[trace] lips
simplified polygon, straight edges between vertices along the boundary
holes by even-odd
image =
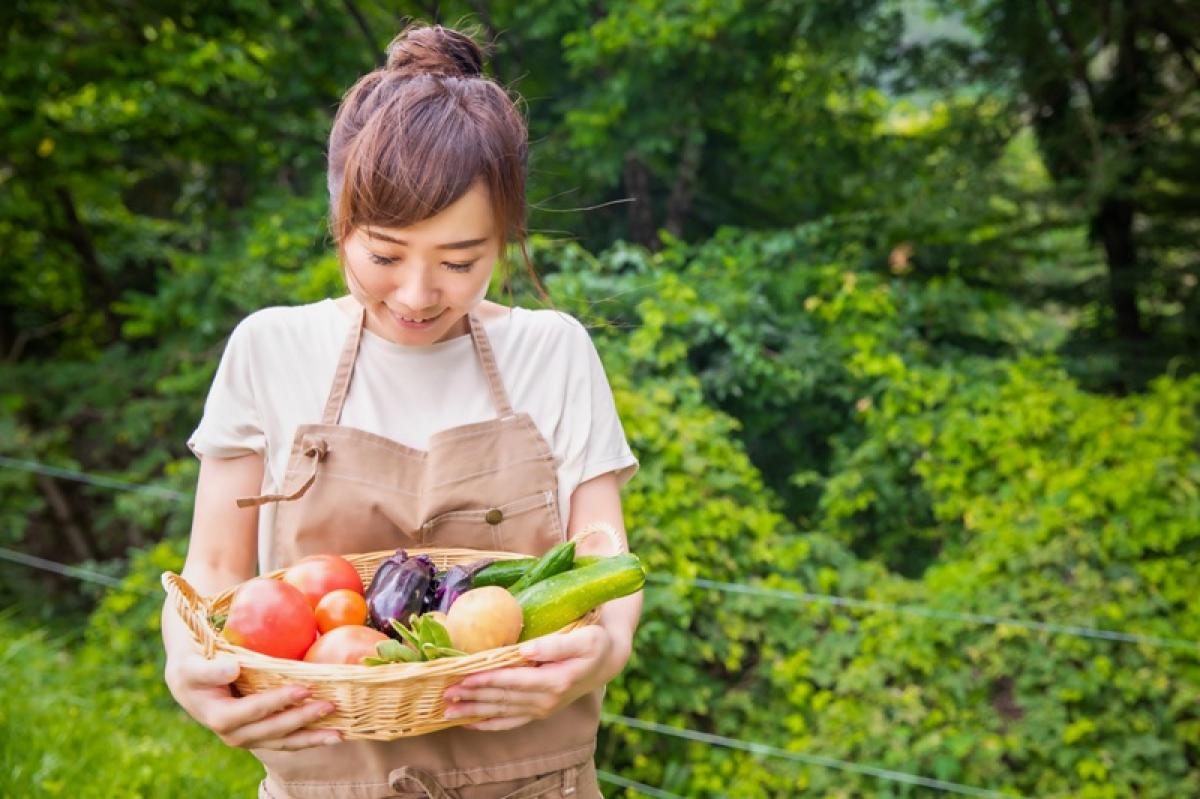
[[[410,317],[402,315],[389,308],[388,311],[392,317],[400,326],[411,329],[414,328],[424,328],[429,326],[444,314],[445,310],[431,316],[418,317]]]

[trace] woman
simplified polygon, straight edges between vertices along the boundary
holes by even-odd
[[[481,75],[482,54],[470,37],[440,26],[410,28],[391,42],[387,66],[365,76],[346,94],[333,125],[329,154],[330,217],[350,295],[305,306],[264,309],[245,318],[233,332],[213,382],[201,422],[188,443],[201,460],[190,546],[183,574],[201,593],[212,595],[261,572],[283,567],[308,554],[423,546],[459,546],[540,554],[592,522],[607,522],[618,531],[616,542],[587,538],[578,551],[601,554],[625,543],[618,489],[638,468],[623,433],[603,369],[585,329],[564,313],[499,306],[484,299],[495,264],[510,241],[524,246],[527,134],[523,120],[503,88]],[[600,796],[593,761],[602,688],[627,662],[642,602],[638,594],[605,604],[599,623],[526,643],[522,653],[537,665],[476,674],[447,690],[448,716],[485,717],[482,722],[391,742],[341,741],[333,730],[302,729],[333,710],[296,685],[238,698],[229,689],[239,670],[232,658],[202,659],[174,611],[165,609],[166,683],[181,706],[229,745],[250,748],[268,769],[261,797],[454,797],[460,799]]]

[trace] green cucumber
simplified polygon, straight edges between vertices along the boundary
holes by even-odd
[[[520,640],[527,640],[556,631],[608,601],[634,593],[643,587],[645,580],[645,572],[637,556],[631,553],[617,556],[600,558],[594,562],[554,575],[523,590],[516,597],[523,610],[524,624]]]
[[[476,574],[471,583],[472,588],[495,585],[507,588],[516,582],[537,562],[537,558],[530,557],[506,560],[498,560],[482,569]]]
[[[532,567],[538,562],[538,558],[529,557],[506,560],[499,560],[483,568],[476,574],[471,583],[472,588],[495,585],[507,588],[515,583]],[[577,556],[574,560],[573,568],[577,568],[594,563],[602,559],[602,556]]]
[[[574,563],[575,547],[575,541],[568,541],[556,545],[546,552],[538,562],[531,568],[515,583],[508,590],[515,596],[525,589],[547,578],[571,569]]]

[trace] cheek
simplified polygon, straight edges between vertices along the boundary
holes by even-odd
[[[490,283],[492,272],[492,267],[480,270],[471,273],[471,280],[468,285],[463,285],[461,293],[461,304],[472,307],[483,301],[486,296]]]

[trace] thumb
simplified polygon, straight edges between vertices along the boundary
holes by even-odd
[[[202,686],[225,685],[233,682],[240,673],[240,665],[236,659],[231,656],[226,655],[210,660],[197,656],[189,662],[191,667],[188,671],[188,680],[195,685]]]

